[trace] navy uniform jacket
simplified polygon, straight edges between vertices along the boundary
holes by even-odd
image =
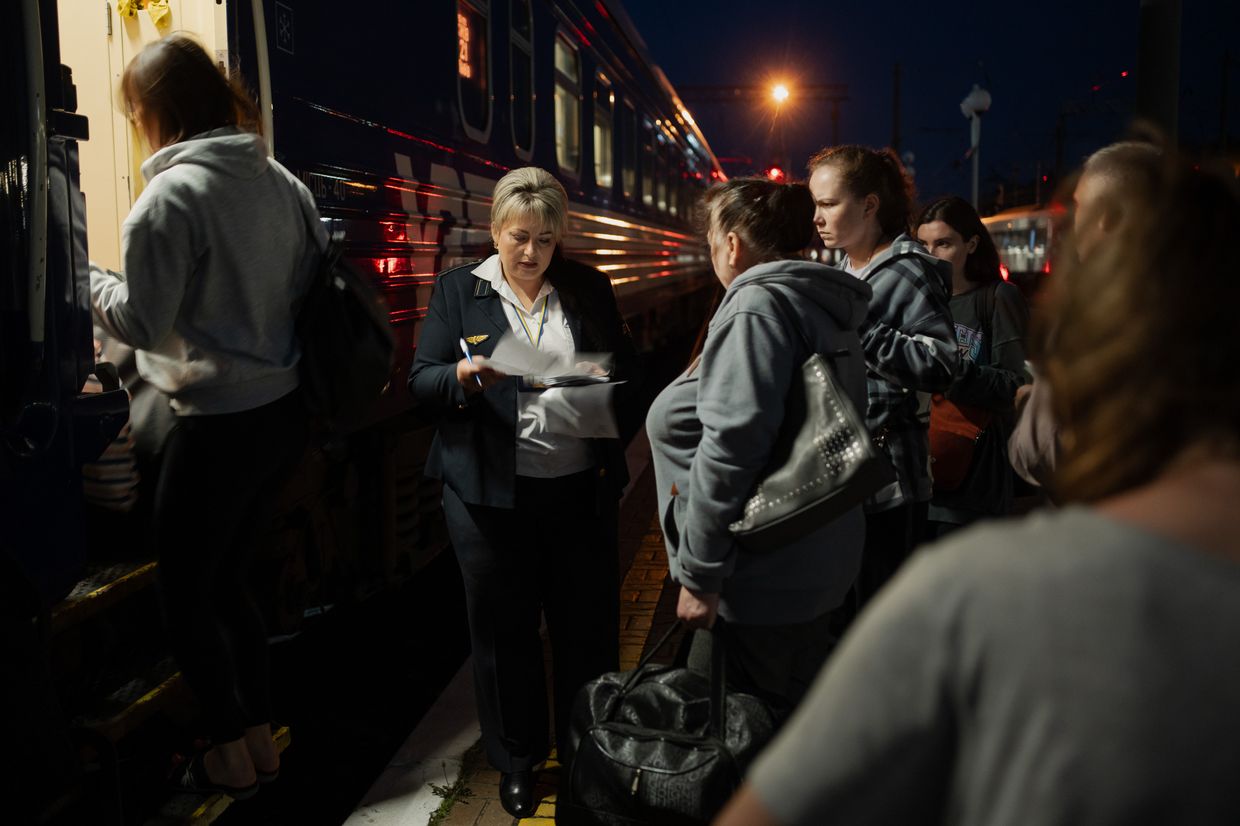
[[[473,275],[477,262],[447,270],[437,277],[407,383],[422,411],[437,419],[438,428],[426,466],[426,475],[444,481],[465,503],[504,508],[514,507],[518,380],[512,376],[468,397],[456,379],[456,365],[462,357],[459,339],[486,335],[486,339],[471,347],[471,354],[489,357],[502,335],[511,329],[500,298],[488,282]],[[619,314],[609,278],[594,268],[563,258],[557,251],[546,274],[558,294],[578,352],[609,352],[615,355],[613,378],[630,382],[615,394],[617,406],[632,397],[638,357],[623,319]],[[616,499],[629,479],[619,439],[592,439],[600,479],[599,496]],[[618,420],[625,421],[624,411],[617,410]]]

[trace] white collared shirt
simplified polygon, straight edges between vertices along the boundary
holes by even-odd
[[[587,440],[549,431],[547,427],[549,391],[518,392],[518,411],[516,427],[516,475],[521,476],[551,478],[569,475],[589,469],[595,462],[592,449]],[[513,334],[533,345],[543,351],[560,354],[573,354],[575,350],[571,329],[556,292],[548,280],[544,281],[530,311],[526,311],[514,291],[504,278],[499,255],[493,254],[471,271],[476,277],[489,282],[498,295]]]

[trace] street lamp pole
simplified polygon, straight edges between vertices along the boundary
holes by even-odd
[[[975,209],[979,207],[979,172],[981,117],[991,106],[991,97],[989,93],[978,85],[974,84],[973,89],[960,105],[962,113],[965,117],[970,119],[971,131],[972,185],[972,202]]]

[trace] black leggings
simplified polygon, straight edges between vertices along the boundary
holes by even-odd
[[[233,414],[179,417],[165,445],[154,508],[154,541],[159,554],[159,581],[174,654],[186,680],[201,705],[214,743],[238,740],[246,727],[270,722],[269,663],[265,624],[249,590],[248,575],[256,542],[269,528],[278,494],[302,454],[306,441],[306,415],[297,392],[264,406]]]

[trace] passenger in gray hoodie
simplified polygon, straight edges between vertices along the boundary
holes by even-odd
[[[280,762],[271,737],[267,642],[261,614],[248,592],[247,574],[257,539],[269,529],[277,495],[306,447],[307,418],[297,392],[300,350],[294,331],[295,310],[308,284],[315,247],[326,241],[309,191],[269,156],[262,138],[247,128],[257,120],[252,101],[224,77],[201,46],[186,36],[174,35],[149,45],[127,67],[121,82],[125,105],[154,153],[141,167],[147,184],[123,227],[123,275],[93,267],[91,293],[97,322],[115,339],[136,349],[139,375],[170,398],[177,419],[166,441],[155,494],[153,524],[163,602],[174,655],[203,712],[214,747],[183,764],[172,779],[182,791],[224,793],[240,799],[254,794],[259,782],[274,779]]]
[[[741,550],[729,532],[765,468],[784,417],[784,402],[795,375],[808,355],[802,333],[818,352],[845,351],[848,356],[833,360],[837,377],[859,411],[865,410],[865,365],[857,329],[866,315],[870,286],[838,270],[795,258],[813,239],[813,202],[805,185],[778,185],[765,179],[739,179],[712,187],[705,198],[710,217],[708,235],[715,272],[727,291],[710,324],[701,356],[654,401],[647,418],[661,514],[672,577],[681,587],[677,615],[693,627],[715,627],[715,641],[726,646],[729,683],[787,710],[796,703],[828,654],[833,640],[827,614],[841,604],[860,568],[865,519],[860,507],[787,547],[762,556]],[[790,319],[773,294],[777,289],[797,315]]]

